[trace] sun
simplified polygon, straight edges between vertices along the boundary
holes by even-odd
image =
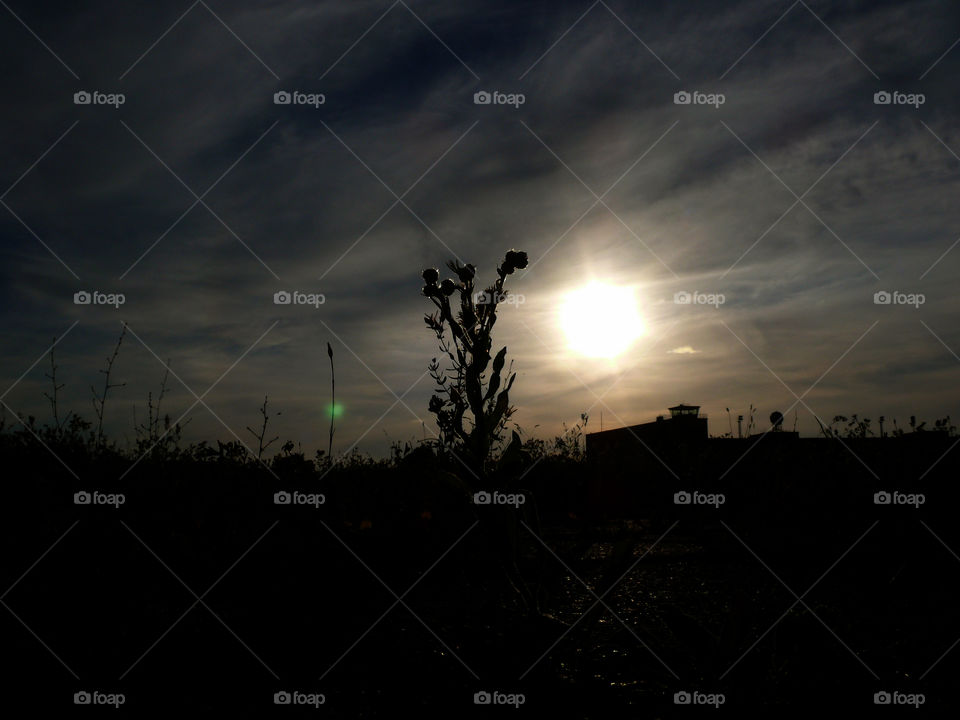
[[[639,313],[633,289],[602,283],[594,283],[567,294],[561,307],[560,324],[567,337],[570,349],[584,356],[598,358],[615,358],[629,349],[637,339],[645,333],[645,325]]]

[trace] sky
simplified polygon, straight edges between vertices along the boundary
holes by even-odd
[[[896,2],[749,0],[738,2],[451,2],[405,1],[37,3],[4,0],[0,12],[4,112],[0,116],[0,223],[3,408],[49,420],[49,348],[54,338],[63,409],[92,419],[91,391],[125,321],[129,328],[115,365],[104,425],[119,443],[131,442],[169,363],[172,372],[162,410],[187,423],[186,440],[242,440],[253,447],[259,406],[268,395],[273,433],[310,451],[326,447],[330,396],[329,342],[333,350],[339,405],[334,450],[385,454],[390,443],[431,437],[429,360],[439,352],[422,319],[433,307],[420,293],[420,271],[458,257],[489,283],[506,249],[525,250],[531,263],[507,281],[514,302],[502,307],[494,335],[519,373],[511,396],[523,434],[550,437],[588,412],[591,430],[647,421],[679,401],[702,405],[716,436],[753,404],[760,431],[774,409],[809,436],[836,414],[896,419],[960,417],[960,304],[956,292],[960,263],[960,136],[955,78],[960,74],[960,6],[947,0]],[[615,358],[591,358],[569,343],[569,295],[597,283],[628,289],[646,331]],[[591,306],[583,312],[601,328],[623,316],[619,303]],[[281,291],[317,296],[314,305],[275,304]],[[76,304],[75,293],[96,291],[115,304]]]

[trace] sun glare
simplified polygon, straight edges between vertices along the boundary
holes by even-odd
[[[628,350],[637,338],[644,334],[645,326],[640,316],[632,289],[601,283],[594,283],[568,294],[563,302],[560,319],[561,326],[567,337],[570,349],[587,357],[604,358],[614,358]]]

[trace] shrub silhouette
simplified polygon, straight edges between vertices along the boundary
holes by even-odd
[[[424,269],[422,276],[425,282],[421,292],[436,305],[438,312],[425,315],[425,323],[436,335],[441,349],[451,362],[451,367],[443,368],[436,357],[428,366],[437,385],[437,393],[430,398],[429,409],[436,417],[440,432],[440,445],[458,455],[480,480],[486,475],[489,456],[502,442],[505,426],[515,409],[509,404],[509,396],[516,374],[509,371],[505,381],[502,377],[507,350],[505,346],[493,357],[491,335],[499,303],[504,299],[504,282],[515,270],[527,267],[528,260],[525,252],[509,250],[498,269],[496,282],[479,293],[475,290],[476,268],[471,264],[461,265],[456,260],[446,264],[458,279],[441,279],[436,268]],[[520,447],[520,438],[514,431],[511,445],[504,455],[514,454]],[[485,375],[492,362],[490,376]]]

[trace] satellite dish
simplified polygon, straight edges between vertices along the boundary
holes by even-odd
[[[781,428],[784,418],[782,413],[778,411],[774,411],[769,415],[770,422],[774,429],[777,430]]]

